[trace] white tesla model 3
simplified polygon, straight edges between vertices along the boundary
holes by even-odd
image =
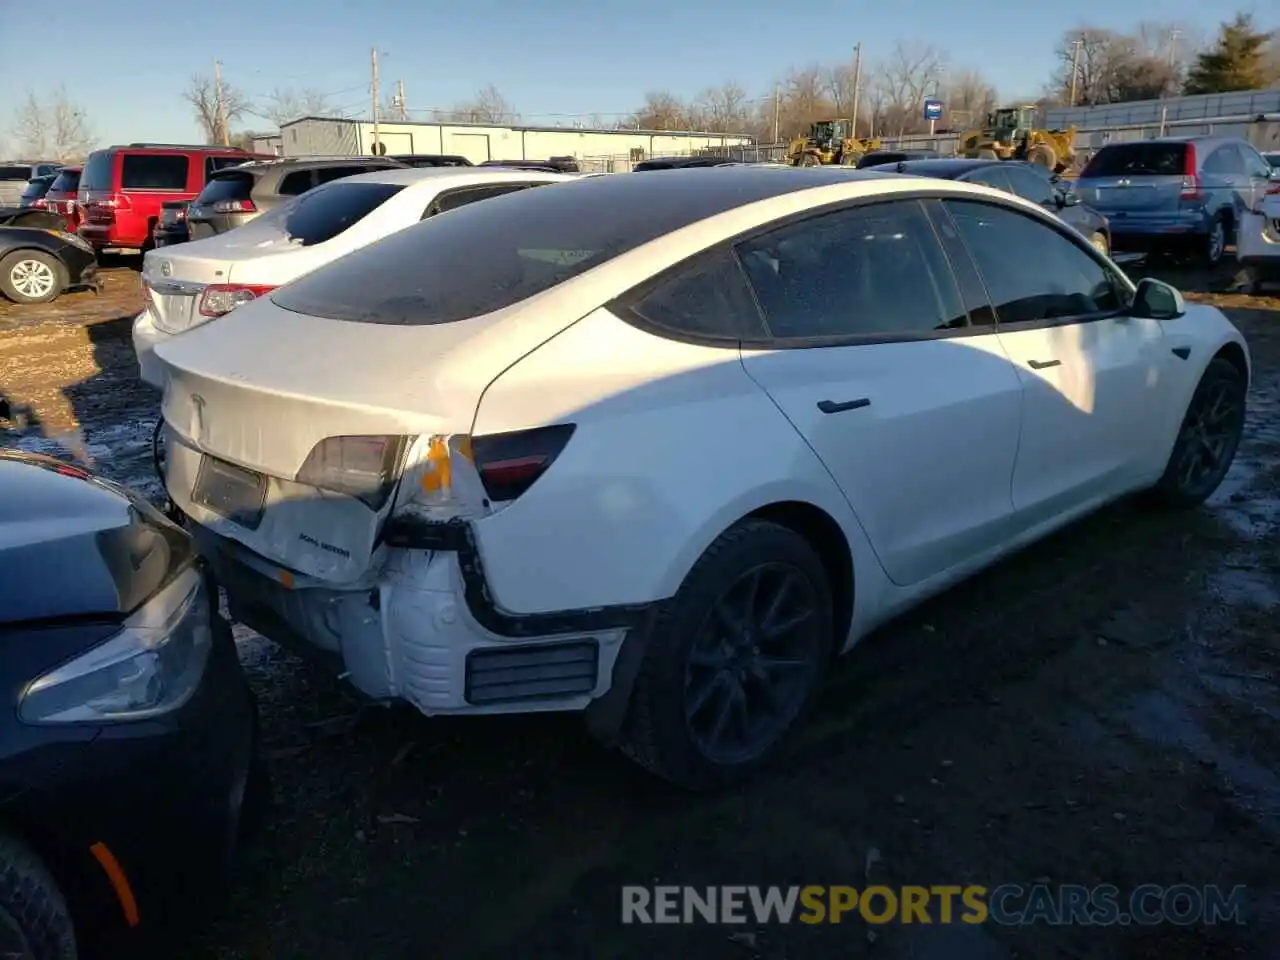
[[[327,652],[355,686],[374,698],[403,698],[428,714],[584,710],[594,732],[663,776],[694,789],[716,786],[753,769],[796,726],[833,656],[906,607],[1111,500],[1142,489],[1179,508],[1201,503],[1224,478],[1241,435],[1250,369],[1246,342],[1222,313],[1151,279],[1135,284],[1085,240],[1039,207],[985,187],[895,175],[742,167],[594,178],[516,193],[452,211],[365,248],[155,349],[168,380],[164,405],[167,491],[218,565],[236,617],[276,640]]]

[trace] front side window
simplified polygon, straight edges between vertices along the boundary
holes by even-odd
[[[186,190],[188,181],[189,159],[186,155],[154,154],[125,154],[122,166],[122,189],[155,190],[182,192]]]
[[[1057,195],[1047,176],[1038,173],[1028,167],[1014,166],[1005,171],[1015,194],[1034,203],[1044,206],[1055,206]]]
[[[1099,260],[1046,222],[1004,207],[974,201],[948,200],[944,202],[983,279],[1000,326],[1078,318],[1085,319],[1116,312],[1124,306],[1121,283]]]
[[[883,338],[927,336],[968,327],[968,319],[946,258],[920,201],[910,200],[871,204],[809,218],[738,245],[738,254],[772,336],[783,341],[858,337]]]

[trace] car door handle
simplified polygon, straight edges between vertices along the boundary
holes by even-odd
[[[1061,361],[1056,359],[1054,360],[1045,361],[1029,360],[1028,362],[1030,367],[1037,370],[1044,369],[1061,365]]]
[[[859,398],[850,401],[838,402],[830,400],[822,400],[817,403],[818,409],[825,414],[832,414],[845,411],[857,409],[869,406],[871,402],[869,398]]]

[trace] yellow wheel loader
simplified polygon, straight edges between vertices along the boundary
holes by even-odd
[[[787,156],[787,164],[795,166],[845,165],[852,166],[866,153],[880,148],[880,140],[873,138],[856,138],[851,136],[852,122],[846,119],[826,119],[813,123],[807,137],[792,139]]]
[[[997,110],[988,116],[986,126],[981,129],[970,130],[961,136],[959,153],[966,158],[979,159],[1024,160],[1041,165],[1056,173],[1062,173],[1070,169],[1075,160],[1074,141],[1075,127],[1062,130],[1041,129],[1035,126],[1036,105],[1022,105]]]

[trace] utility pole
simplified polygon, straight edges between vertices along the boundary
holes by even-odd
[[[1070,106],[1074,107],[1076,105],[1077,93],[1077,84],[1079,73],[1079,60],[1081,51],[1083,44],[1083,38],[1078,38],[1072,41],[1073,50],[1070,87]]]
[[[854,47],[854,67],[853,100],[851,115],[851,136],[857,138],[857,126],[860,96],[860,89],[862,58],[862,45],[859,41]]]
[[[1182,35],[1182,31],[1177,27],[1170,29],[1169,38],[1169,66],[1172,67],[1176,66],[1178,47],[1178,42]]]
[[[779,87],[775,84],[774,99],[774,135],[773,140],[775,144],[779,142],[780,138],[780,92]]]
[[[373,140],[371,152],[375,156],[379,155],[380,136],[379,131],[379,100],[380,96],[378,66],[378,54],[376,46],[371,49],[371,69],[372,73],[371,84],[371,93]]]
[[[396,100],[401,120],[408,120],[406,103],[404,91],[404,83],[402,79],[397,81],[397,89]]]
[[[217,113],[217,138],[224,146],[229,145],[229,137],[228,124],[222,82],[220,60],[215,59],[215,90]]]

